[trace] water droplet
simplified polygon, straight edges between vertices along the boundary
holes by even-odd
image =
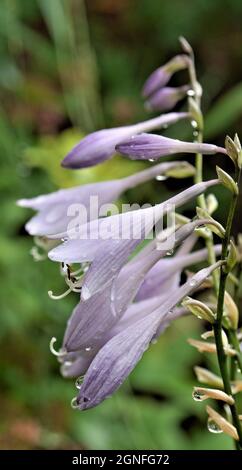
[[[195,93],[193,89],[189,89],[187,92],[187,95],[191,97],[195,96]]]
[[[149,158],[151,159],[148,159],[149,162],[154,162],[156,160]],[[144,157],[144,156],[143,155],[143,157]]]
[[[223,433],[223,431],[212,418],[208,418],[207,425],[208,430],[212,433],[218,434]]]
[[[195,390],[192,395],[193,399],[196,401],[202,401],[203,393],[199,392],[200,391]]]
[[[79,376],[76,380],[75,385],[77,389],[80,389],[82,385],[84,377],[85,376]]]
[[[91,347],[86,347],[85,350],[87,352],[91,351]]]
[[[158,181],[163,181],[167,179],[167,177],[162,175],[157,175],[155,179]]]
[[[169,256],[173,255],[174,251],[174,249],[172,249],[168,251],[167,250],[166,255]]]
[[[196,286],[197,282],[195,279],[191,279],[189,285],[190,283],[191,288],[192,287]]]
[[[165,129],[169,128],[168,127],[168,124],[163,124],[162,128]]]
[[[198,125],[196,121],[194,119],[193,121],[192,119],[191,124],[194,129],[197,129]]]
[[[197,137],[198,135],[198,131],[194,131],[193,134],[194,137]]]

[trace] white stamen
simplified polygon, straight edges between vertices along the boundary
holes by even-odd
[[[53,291],[49,290],[51,291],[48,291],[48,294],[50,298],[54,300],[58,300],[62,299],[68,295],[72,290],[70,287],[68,290],[63,293],[64,294],[58,295],[59,296],[53,294]]]
[[[55,350],[54,345],[56,342],[57,340],[54,336],[50,341],[50,345],[49,345],[51,353],[56,356],[59,357],[66,355],[67,351],[63,349],[61,349],[58,351]]]

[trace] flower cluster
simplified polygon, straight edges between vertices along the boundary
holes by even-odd
[[[200,262],[206,261],[211,253],[211,243],[207,248],[193,250],[199,236],[211,241],[212,230],[223,239],[225,230],[211,217],[217,203],[210,194],[191,220],[176,213],[177,208],[204,194],[206,190],[220,183],[235,191],[235,184],[223,170],[218,169],[218,178],[207,181],[199,180],[193,166],[185,161],[158,162],[159,163],[128,177],[85,185],[19,201],[20,206],[33,209],[38,212],[26,225],[26,230],[40,240],[44,240],[50,260],[61,263],[62,271],[68,287],[66,292],[60,296],[49,293],[52,298],[61,298],[71,292],[77,292],[78,301],[68,321],[60,351],[54,349],[55,337],[51,341],[51,350],[59,359],[62,376],[77,378],[76,384],[78,392],[72,403],[73,407],[82,410],[94,407],[115,392],[129,375],[151,343],[155,341],[173,320],[185,314],[192,313],[210,323],[215,323],[214,305],[209,306],[197,299],[191,299],[191,294],[212,285],[211,277],[225,263],[225,259],[216,262],[216,256],[221,254],[221,245],[213,245],[213,259],[210,265],[193,274],[188,274],[186,282],[181,283],[181,274],[183,270]],[[151,133],[181,120],[195,122],[197,129],[202,123],[198,102],[200,98],[199,84],[194,81],[193,65],[190,51],[183,39],[184,54],[178,55],[150,75],[143,88],[146,109],[160,112],[171,111],[178,102],[186,97],[189,104],[187,112],[170,112],[137,124],[93,132],[81,140],[63,160],[62,166],[66,168],[79,169],[95,165],[113,157],[118,152],[131,159],[153,161],[176,154],[191,153],[209,155],[220,153],[234,156],[238,147],[238,141],[227,141],[226,149],[197,139],[192,142],[186,142]],[[118,213],[112,212],[113,204],[123,192],[155,178],[159,180],[169,177],[187,177],[195,174],[195,183],[169,199],[153,206],[138,207]],[[202,400],[209,397],[222,400],[234,407],[234,399],[224,391],[195,387],[193,399]],[[189,83],[176,88],[167,86],[172,75],[184,69],[188,71]],[[212,380],[221,385],[221,379],[205,369],[197,368],[196,372],[201,381]],[[214,343],[189,340],[197,348],[213,346],[213,353],[216,348]],[[208,413],[213,422],[219,422],[216,412],[208,407]],[[227,294],[227,301],[231,313],[233,305]],[[227,343],[228,355],[235,351]],[[198,98],[197,102],[192,99],[196,94]],[[234,255],[231,249],[231,264]]]

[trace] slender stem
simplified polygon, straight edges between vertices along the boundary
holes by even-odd
[[[201,92],[200,85],[198,85],[193,52],[190,58],[190,65],[188,69],[190,78],[191,85],[194,93],[194,99],[200,109],[201,103],[201,93],[198,93],[198,88]],[[199,183],[203,181],[203,155],[197,152],[195,159],[195,164],[196,170],[194,178],[194,183]],[[209,235],[206,239],[206,245],[208,252],[208,261],[211,266],[216,262],[216,255],[214,250],[213,235],[211,231]],[[193,131],[194,138],[194,142],[203,143],[203,129],[199,129]],[[202,208],[206,210],[207,208],[206,202],[204,194],[200,194],[197,199],[198,205]],[[216,292],[218,292],[218,277],[217,272],[215,269],[212,274],[214,287]]]
[[[217,351],[218,363],[219,363],[220,371],[224,386],[224,390],[228,395],[232,395],[232,391],[230,381],[227,362],[227,357],[224,350],[222,339],[222,326],[224,307],[224,300],[226,285],[228,274],[224,268],[225,267],[221,267],[220,272],[220,277],[218,298],[217,311],[217,317],[215,322],[213,326],[214,330],[214,334]],[[232,225],[237,202],[238,196],[234,194],[231,201],[228,215],[224,240],[223,238],[221,259],[226,261],[231,232]],[[230,406],[232,416],[234,425],[236,428],[238,433],[240,446],[242,447],[242,432],[239,418],[236,405],[235,404]]]

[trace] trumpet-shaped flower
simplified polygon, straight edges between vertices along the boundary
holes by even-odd
[[[111,158],[115,152],[116,145],[128,138],[139,133],[153,130],[159,128],[165,127],[189,116],[189,113],[170,113],[149,120],[147,121],[132,125],[102,130],[91,133],[82,139],[69,153],[62,162],[63,167],[75,169],[93,166]]]
[[[68,210],[75,203],[80,204],[86,209],[85,216],[86,223],[92,218],[92,201],[97,201],[97,207],[95,213],[105,204],[109,203],[117,199],[121,193],[160,175],[164,175],[168,171],[173,169],[182,170],[187,167],[189,170],[189,165],[185,162],[166,162],[139,172],[125,178],[107,181],[88,184],[61,190],[48,194],[39,196],[31,199],[22,199],[17,202],[20,207],[27,207],[38,211],[38,214],[29,220],[25,227],[29,234],[33,235],[44,236],[53,235],[59,232],[65,232],[70,221],[70,216]]]
[[[168,319],[171,311],[186,295],[190,294],[210,275],[212,271],[220,266],[222,262],[218,262],[212,266],[204,269],[195,274],[192,278],[174,292],[173,296],[169,296],[160,306],[144,317],[139,319],[110,339],[99,351],[91,363],[85,376],[77,397],[73,403],[75,407],[81,410],[90,408],[95,406],[112,394],[119,388],[141,358],[143,354],[156,334],[162,322]]]
[[[86,300],[112,282],[130,255],[139,244],[150,233],[154,226],[167,212],[172,205],[177,207],[194,198],[208,188],[218,183],[218,180],[211,180],[206,182],[196,184],[166,201],[155,206],[111,216],[100,220],[94,220],[89,223],[87,227],[81,226],[79,232],[79,251],[78,249],[77,240],[70,240],[49,252],[49,258],[55,261],[59,261],[69,263],[69,259],[73,259],[73,241],[75,242],[75,252],[77,256],[75,262],[79,262],[82,257],[82,250],[90,240],[83,239],[83,237],[87,238],[87,228],[90,237],[94,236],[93,245],[96,249],[92,262],[85,276],[82,287],[82,299]],[[72,235],[77,236],[76,231],[72,234],[69,230],[69,233],[57,234],[55,238],[72,238]],[[108,233],[108,237],[105,241],[102,237]],[[77,255],[80,253],[80,259]]]

